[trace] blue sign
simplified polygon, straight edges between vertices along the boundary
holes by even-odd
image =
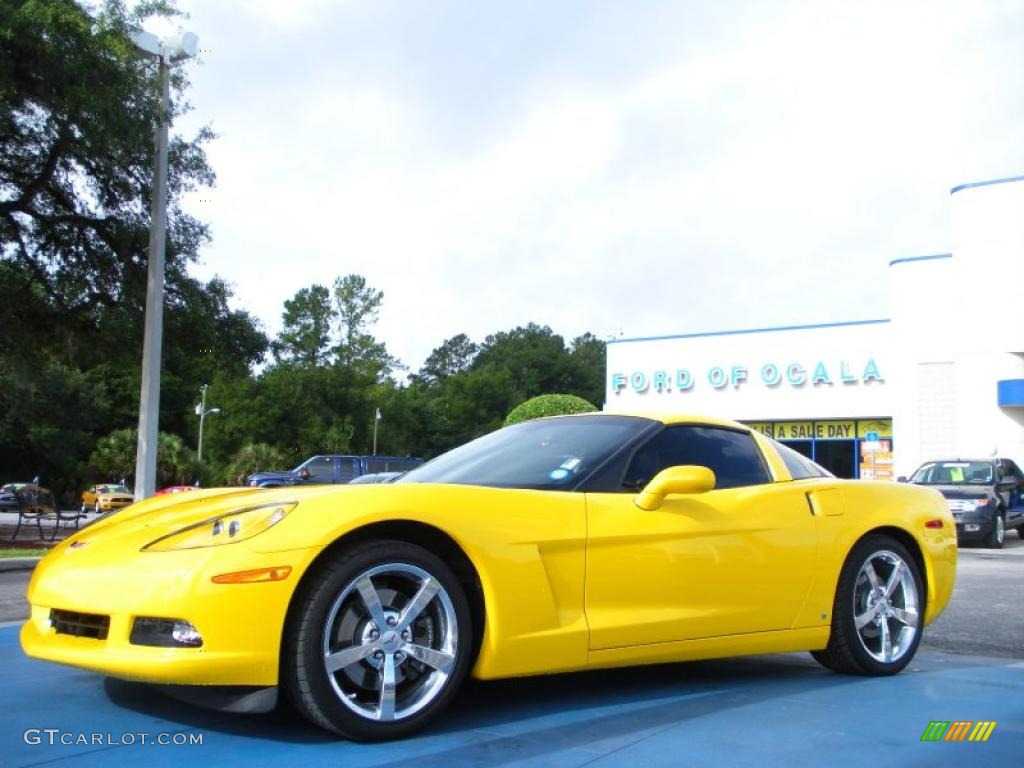
[[[865,434],[865,439],[870,442],[876,442],[880,439],[878,431],[870,431]]]

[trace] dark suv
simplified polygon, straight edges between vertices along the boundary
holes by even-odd
[[[954,459],[926,462],[911,475],[910,482],[934,487],[944,495],[955,520],[959,542],[982,540],[987,547],[998,548],[1003,546],[1006,530],[1016,528],[1018,535],[1024,539],[1024,474],[1012,460],[1004,458],[974,460]]]

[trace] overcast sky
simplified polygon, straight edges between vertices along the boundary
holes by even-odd
[[[204,279],[218,273],[234,286],[236,302],[256,315],[272,337],[280,328],[281,305],[301,288],[356,271],[385,294],[376,334],[413,372],[442,340],[462,332],[474,339],[532,321],[549,325],[568,340],[585,331],[611,338],[888,317],[887,264],[895,258],[950,251],[949,190],[955,184],[1024,174],[1024,3],[1017,0],[909,1],[551,0],[180,0],[204,52],[190,67],[192,114],[175,127],[186,134],[209,122],[220,136],[208,149],[218,186],[189,197],[187,207],[212,226],[213,241],[195,272]]]

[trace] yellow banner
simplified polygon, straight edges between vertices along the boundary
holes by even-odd
[[[852,420],[844,420],[842,421],[818,421],[814,423],[814,437],[817,439],[854,439],[856,435],[856,422]]]
[[[743,422],[748,426],[757,431],[770,438],[775,437],[774,423],[770,422]]]
[[[775,438],[782,440],[807,439],[812,439],[814,435],[814,429],[813,422],[809,421],[802,421],[798,422],[775,422]]]
[[[857,423],[857,437],[866,439],[869,433],[877,433],[879,439],[886,438],[892,438],[892,419],[872,419],[870,420],[859,420]]]

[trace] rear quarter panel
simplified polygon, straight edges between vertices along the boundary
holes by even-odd
[[[839,574],[850,551],[859,540],[873,532],[888,533],[916,546],[926,586],[927,600],[923,623],[930,624],[947,605],[952,594],[958,553],[954,520],[943,497],[936,491],[923,487],[883,482],[852,480],[835,480],[831,482],[817,482],[808,488],[819,522],[822,572],[830,577],[818,583],[809,603],[812,609],[830,613]],[[942,520],[942,528],[925,528],[925,522]]]

